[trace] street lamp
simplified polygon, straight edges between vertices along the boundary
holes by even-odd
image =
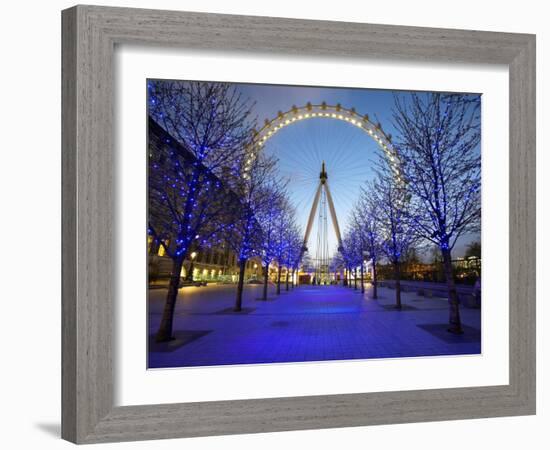
[[[192,283],[193,279],[194,261],[195,257],[196,259],[197,254],[196,252],[192,252],[190,255],[191,259],[191,262],[189,270],[189,274],[188,278]]]

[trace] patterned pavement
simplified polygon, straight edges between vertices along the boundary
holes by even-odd
[[[479,309],[460,308],[465,332],[461,337],[446,332],[448,308],[446,299],[420,297],[414,293],[402,293],[403,310],[397,311],[392,307],[395,293],[392,289],[380,288],[378,301],[371,299],[371,287],[362,295],[359,290],[338,286],[301,286],[277,296],[271,286],[269,301],[258,301],[263,287],[256,285],[245,285],[242,313],[231,312],[235,294],[235,285],[213,285],[205,287],[187,287],[180,289],[175,313],[174,328],[175,341],[156,345],[153,338],[160,320],[166,289],[149,290],[149,368],[334,360],[472,354],[481,353],[481,313]]]

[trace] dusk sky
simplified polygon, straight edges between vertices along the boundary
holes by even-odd
[[[290,179],[288,187],[291,199],[297,209],[299,222],[304,231],[317,186],[322,162],[325,161],[328,175],[328,181],[335,205],[336,212],[342,235],[346,230],[348,217],[362,185],[373,177],[372,167],[381,149],[364,131],[345,122],[323,118],[315,118],[298,122],[281,130],[267,142],[264,150],[278,157],[280,174]],[[315,105],[324,102],[330,105],[340,104],[346,108],[354,107],[360,115],[368,114],[373,122],[380,122],[387,134],[398,135],[392,125],[392,108],[395,91],[339,88],[299,87],[243,84],[237,86],[244,96],[255,102],[254,111],[261,125],[265,119],[273,119],[279,111],[286,112],[294,105],[299,107],[306,105],[308,101]],[[469,235],[461,238],[454,250],[453,256],[463,256],[466,244],[479,239],[479,235]],[[329,217],[328,230],[329,249],[333,255],[337,247],[337,240]],[[315,258],[317,229],[316,221],[309,238],[309,254]]]

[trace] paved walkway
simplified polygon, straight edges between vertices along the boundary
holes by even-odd
[[[202,287],[188,287],[180,289],[175,315],[174,329],[175,339],[169,343],[155,344],[153,336],[159,325],[166,289],[150,290],[149,319],[149,364],[150,368],[331,360],[468,354],[479,354],[481,350],[480,310],[461,308],[465,334],[457,337],[447,332],[448,308],[446,299],[420,297],[413,293],[404,293],[402,299],[404,306],[400,312],[394,309],[394,290],[379,288],[379,300],[371,300],[370,286],[365,294],[340,286],[301,286],[277,296],[270,288],[270,302],[256,301],[261,296],[262,286],[245,285],[243,311],[239,313],[232,312],[236,287],[229,285]]]

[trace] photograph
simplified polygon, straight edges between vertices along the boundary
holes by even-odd
[[[362,449],[366,446],[388,450],[540,449],[549,445],[550,389],[544,389],[550,360],[545,310],[545,255],[550,253],[548,202],[550,159],[545,153],[550,89],[543,89],[550,74],[550,30],[544,2],[502,5],[467,0],[450,9],[432,0],[398,0],[382,5],[346,0],[335,2],[179,1],[106,0],[97,4],[34,1],[3,4],[4,120],[2,172],[4,257],[2,402],[4,415],[3,449],[67,450],[70,445],[92,445],[94,450],[201,450]],[[46,260],[31,271],[31,254]]]
[[[224,82],[147,79],[148,196],[147,201],[148,317],[148,369],[225,365],[282,363],[481,354],[481,95],[476,93],[424,92],[355,88],[228,83]]]

